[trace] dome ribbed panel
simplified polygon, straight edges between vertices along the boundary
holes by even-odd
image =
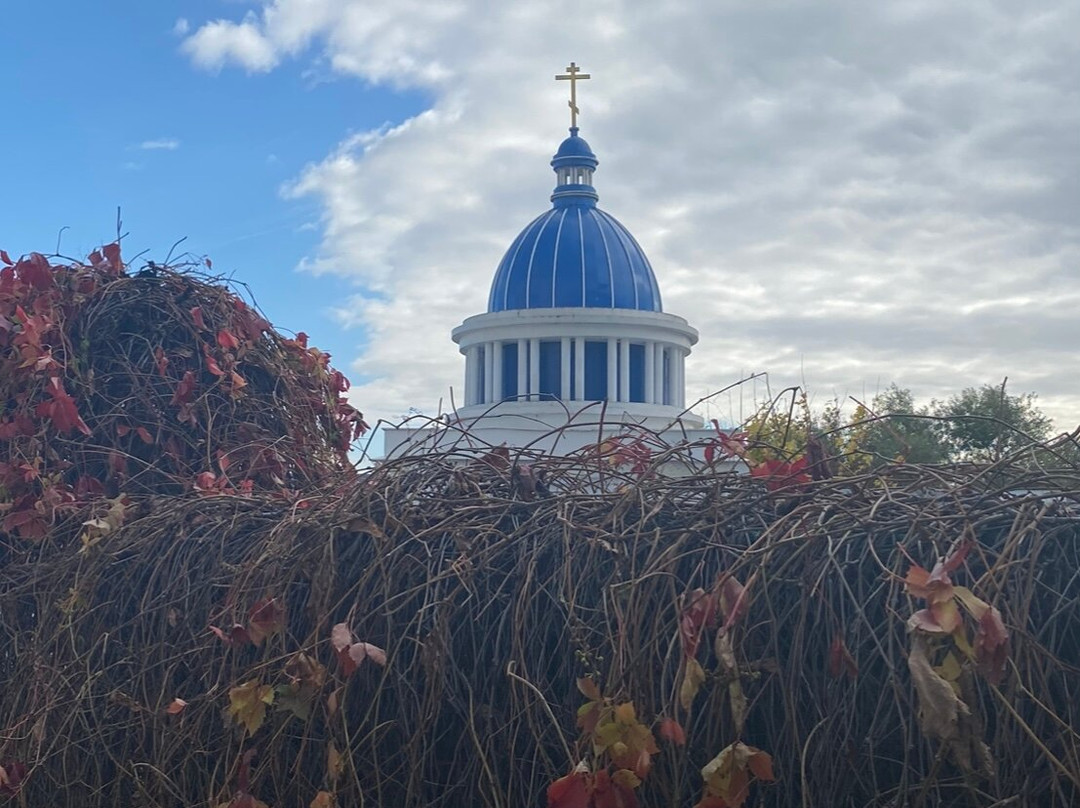
[[[632,287],[634,299],[633,305],[619,305],[617,302],[616,307],[634,308],[641,310],[662,311],[662,305],[660,292],[650,263],[644,252],[627,229],[605,211],[597,210],[595,214],[607,223],[618,242],[618,248],[626,262],[615,262],[617,266],[622,266],[627,274],[617,285],[622,295],[628,299]]]
[[[514,241],[498,266],[489,297],[488,311],[560,307],[611,308],[661,311],[661,300],[654,274],[646,256],[632,236],[615,218],[591,205],[575,205],[554,208],[532,221]]]

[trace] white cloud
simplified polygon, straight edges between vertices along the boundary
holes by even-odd
[[[804,381],[819,397],[871,394],[894,380],[927,398],[1008,376],[1015,390],[1034,390],[1063,427],[1080,421],[1080,319],[1075,317],[1080,259],[1080,154],[1074,141],[1080,126],[1079,8],[1065,0],[1035,0],[1023,7],[984,0],[855,7],[839,0],[808,4],[771,0],[757,4],[639,3],[628,0],[488,4],[479,2],[369,4],[342,0],[275,0],[237,24],[218,20],[200,27],[183,45],[198,65],[267,70],[287,59],[317,61],[366,80],[429,89],[431,109],[395,127],[345,138],[334,152],[311,163],[287,192],[316,198],[323,207],[321,248],[303,268],[355,278],[359,293],[338,311],[343,323],[359,328],[369,343],[351,369],[366,381],[354,389],[364,412],[393,415],[414,405],[430,412],[449,386],[461,387],[462,363],[448,336],[453,325],[483,309],[493,269],[518,230],[545,207],[554,178],[546,164],[566,129],[566,86],[551,79],[572,57],[594,76],[580,91],[582,130],[601,160],[596,179],[602,205],[627,225],[653,259],[668,311],[686,316],[702,333],[688,370],[690,396],[704,395],[751,371],[768,370],[778,385]]]
[[[275,67],[279,60],[275,45],[264,36],[254,16],[249,14],[241,23],[219,20],[206,23],[182,43],[181,48],[198,66],[211,70],[216,70],[231,62],[239,64],[249,72],[265,72]]]
[[[189,21],[185,18],[181,17],[176,20],[173,29],[173,34],[176,36],[184,36],[189,32],[190,28]]]
[[[173,138],[161,138],[142,141],[137,148],[144,150],[166,150],[171,151],[180,148],[180,140]]]

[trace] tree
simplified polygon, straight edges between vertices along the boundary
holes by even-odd
[[[933,402],[931,409],[933,415],[939,418],[937,431],[941,439],[948,447],[952,458],[958,460],[992,460],[1035,442],[1046,441],[1052,426],[1050,419],[1039,410],[1035,403],[1037,396],[1033,393],[1011,395],[1006,392],[1006,381],[999,386],[986,384],[979,387],[970,387],[942,402]]]
[[[916,407],[912,393],[909,389],[899,388],[895,383],[873,399],[868,415],[885,417],[867,424],[864,437],[859,448],[873,456],[872,466],[893,461],[927,464],[945,462],[948,458],[948,449],[939,434],[928,407]]]

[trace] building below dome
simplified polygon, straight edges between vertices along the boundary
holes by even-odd
[[[571,90],[572,127],[550,163],[557,176],[549,210],[529,223],[511,244],[495,272],[486,312],[468,318],[451,333],[466,361],[464,402],[451,417],[452,429],[444,430],[445,440],[482,447],[503,444],[565,454],[633,425],[681,441],[703,436],[701,418],[685,410],[685,361],[699,335],[685,319],[663,311],[659,286],[648,258],[628,230],[609,214],[599,209],[592,176],[599,163],[588,143],[578,135],[576,94]],[[431,445],[432,429],[403,426],[385,432],[387,457],[418,444]],[[583,79],[572,62],[568,78]]]

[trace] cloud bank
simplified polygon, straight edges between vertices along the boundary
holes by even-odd
[[[415,118],[346,138],[330,154],[316,157],[285,193],[317,198],[323,206],[321,247],[301,267],[312,273],[337,273],[355,280],[357,292],[335,312],[366,346],[352,364],[358,404],[368,413],[388,416],[415,406],[433,413],[438,397],[462,385],[463,363],[449,339],[450,328],[485,307],[488,285],[504,250],[526,222],[545,209],[554,178],[546,164],[568,126],[565,83],[552,78],[573,58],[594,78],[579,89],[582,131],[601,160],[596,180],[602,206],[628,226],[653,260],[668,311],[682,315],[702,332],[688,366],[688,399],[703,396],[753,371],[769,371],[774,388],[803,381],[818,399],[871,395],[894,380],[925,399],[1008,376],[1014,391],[1034,390],[1062,428],[1080,423],[1080,384],[1073,369],[1080,361],[1080,192],[1080,6],[1065,0],[1034,0],[1030,3],[906,0],[884,4],[772,0],[751,4],[643,3],[626,0],[492,4],[473,2],[371,4],[344,0],[273,0],[238,21],[216,20],[197,27],[181,46],[198,67],[303,70],[312,63],[367,82],[426,89],[434,101]],[[704,414],[737,417],[726,400]]]

